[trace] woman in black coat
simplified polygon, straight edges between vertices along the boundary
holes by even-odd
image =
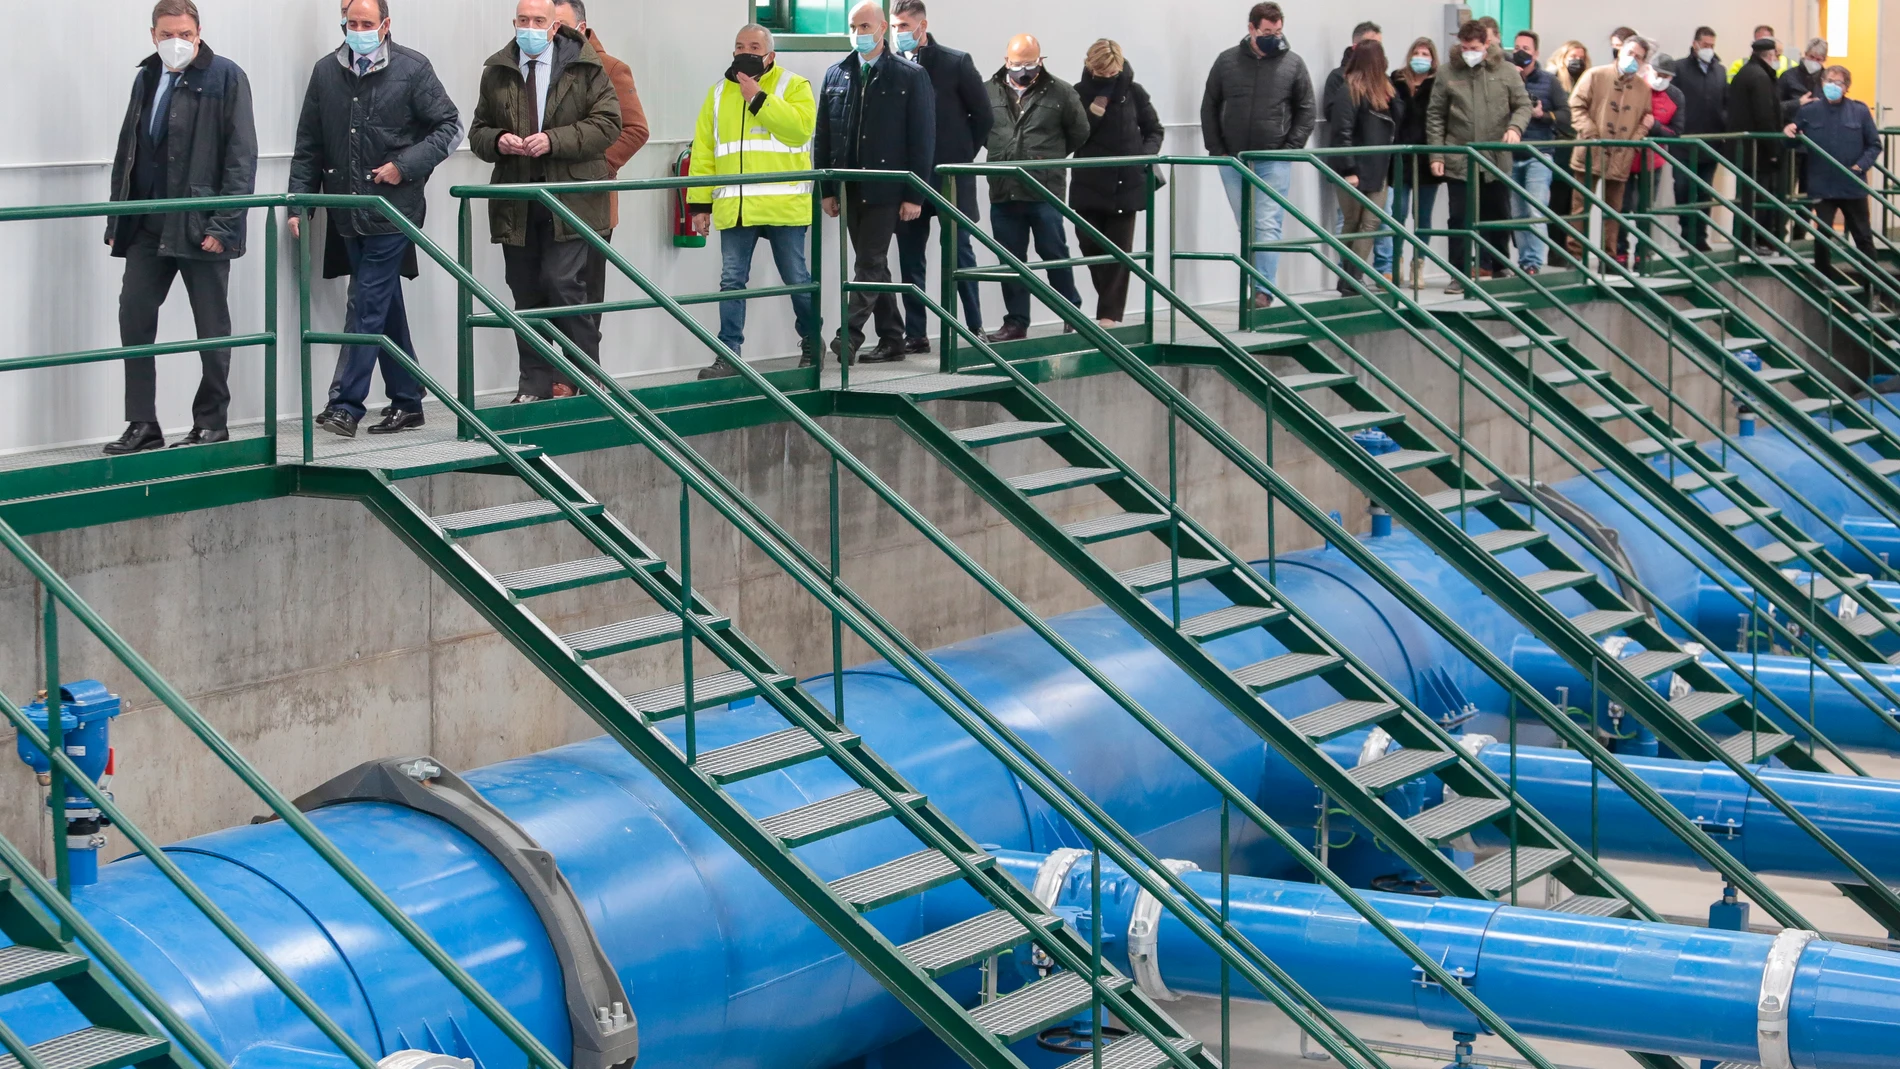
[[[1395,143],[1405,145],[1426,144],[1425,122],[1438,69],[1438,48],[1430,37],[1419,37],[1408,50],[1405,63],[1390,74],[1398,110]],[[1431,175],[1425,155],[1412,154],[1395,157],[1393,167],[1393,196],[1390,214],[1403,225],[1410,219],[1412,229],[1428,229],[1443,178]],[[1389,239],[1379,240],[1376,267],[1397,282],[1406,275],[1400,262],[1407,257],[1402,247],[1394,254],[1394,243]],[[1412,249],[1411,270],[1415,287],[1421,284],[1424,260]]]
[[[1387,73],[1384,48],[1378,39],[1367,39],[1350,52],[1341,89],[1328,102],[1326,117],[1330,148],[1378,149],[1394,144],[1406,109]],[[1363,151],[1351,155],[1326,156],[1327,164],[1374,206],[1385,207],[1388,172],[1392,169],[1391,153]],[[1342,234],[1349,237],[1381,229],[1378,216],[1350,192],[1339,190],[1338,199],[1343,219]],[[1364,275],[1356,263],[1349,260],[1336,286],[1341,295],[1353,295],[1358,292],[1350,280]],[[1349,241],[1352,250],[1360,260],[1372,261],[1374,238]]]
[[[1103,38],[1089,48],[1084,72],[1075,87],[1088,112],[1090,138],[1075,154],[1076,158],[1158,155],[1164,136],[1164,128],[1146,90],[1135,81],[1119,44]],[[1132,252],[1138,215],[1148,206],[1150,168],[1136,166],[1083,169],[1073,171],[1068,201],[1081,217],[1124,251]],[[1091,265],[1090,270],[1098,298],[1096,319],[1105,327],[1120,325],[1125,309],[1131,272],[1119,263]],[[1110,251],[1078,233],[1080,251],[1085,258],[1106,255]]]

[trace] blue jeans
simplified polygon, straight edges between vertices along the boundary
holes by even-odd
[[[806,252],[807,226],[739,226],[720,231],[722,259],[721,291],[745,290],[748,286],[756,244],[761,237],[769,243],[782,283],[786,285],[805,285],[811,282]],[[748,300],[721,301],[719,339],[737,355],[743,348]],[[801,340],[816,337],[821,328],[813,293],[800,293],[791,296],[795,317],[795,328]]]
[[[401,285],[401,269],[411,241],[402,234],[341,237],[352,271],[345,328],[348,333],[385,334],[404,352],[415,358]],[[346,346],[341,349],[329,393],[329,407],[347,411],[358,420],[363,418],[373,370],[380,365],[390,406],[403,413],[422,411],[422,389],[410,371],[378,346]]]
[[[901,277],[903,281],[928,292],[928,243],[934,211],[928,210],[916,220],[898,223],[897,232]],[[908,338],[925,339],[930,333],[929,315],[922,300],[907,292],[902,298],[905,315],[905,333]],[[973,332],[982,333],[982,317],[978,282],[967,280],[958,284],[965,323]],[[978,218],[974,176],[964,176],[957,181],[957,207],[972,220]],[[970,227],[959,225],[957,235],[957,261],[959,268],[975,268],[978,262],[973,248]]]
[[[1254,189],[1254,244],[1277,242],[1282,236],[1284,212],[1280,205],[1264,193]],[[1276,192],[1285,195],[1290,189],[1292,161],[1280,160],[1257,160],[1249,162],[1252,170]],[[1242,216],[1242,189],[1245,179],[1231,167],[1222,167],[1220,173],[1231,207],[1238,223]],[[1253,253],[1252,260],[1256,269],[1269,280],[1276,280],[1280,254],[1278,250],[1258,250]],[[1256,283],[1256,292],[1266,292]]]
[[[1007,201],[992,203],[991,223],[994,236],[1013,256],[1028,262],[1028,249],[1033,235],[1038,260],[1061,260],[1070,258],[1062,214],[1052,205],[1040,202]],[[1031,308],[1029,289],[1021,283],[1006,282],[1002,284],[1006,312],[1003,323],[1005,327],[1028,328]],[[1082,300],[1076,287],[1072,268],[1052,268],[1047,271],[1050,285],[1065,299],[1078,308],[1082,307]]]
[[[1549,201],[1553,177],[1547,165],[1535,159],[1521,159],[1514,162],[1512,173],[1514,181],[1526,190],[1535,204],[1544,205]],[[1517,231],[1518,263],[1521,268],[1542,268],[1547,264],[1546,224],[1540,222],[1528,229]],[[1512,218],[1542,218],[1541,214],[1533,211],[1522,196],[1514,191],[1512,195]]]
[[[1414,205],[1413,188],[1409,183],[1409,162],[1399,170],[1399,176],[1394,182],[1390,213],[1397,222],[1411,230],[1429,229],[1441,185],[1421,182],[1416,188],[1416,204]],[[1393,238],[1378,238],[1375,244],[1375,267],[1381,273],[1393,273],[1397,269]],[[1408,219],[1408,212],[1416,206],[1416,217]],[[1414,245],[1411,257],[1419,258],[1419,250]]]

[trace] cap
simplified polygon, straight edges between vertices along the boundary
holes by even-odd
[[[1778,43],[1774,38],[1764,37],[1754,41],[1751,46],[1752,50],[1756,52],[1770,52],[1778,49]]]
[[[1659,53],[1652,61],[1652,66],[1658,73],[1673,77],[1678,73],[1678,61],[1673,57],[1665,53]]]

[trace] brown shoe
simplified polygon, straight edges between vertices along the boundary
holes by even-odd
[[[1026,327],[1007,325],[985,336],[985,341],[993,344],[1021,340],[1027,337],[1027,331]]]
[[[572,397],[579,395],[579,390],[574,386],[563,383],[556,383],[552,388],[552,397],[556,399]]]
[[[1254,296],[1253,307],[1256,310],[1264,310],[1270,308],[1274,302],[1274,298],[1272,294],[1264,291],[1257,291]]]

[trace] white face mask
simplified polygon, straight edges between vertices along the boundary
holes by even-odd
[[[1481,50],[1476,51],[1466,50],[1461,52],[1461,56],[1469,67],[1475,67],[1482,63],[1486,56],[1486,52]]]
[[[1703,48],[1697,50],[1696,54],[1699,61],[1705,64],[1712,63],[1715,57],[1715,50],[1712,48]]]
[[[1650,78],[1649,83],[1651,87],[1654,91],[1661,92],[1666,91],[1672,83],[1672,77],[1656,75]]]
[[[181,70],[195,57],[196,43],[185,39],[173,37],[159,42],[156,47],[161,62],[170,70],[175,71]]]
[[[1819,73],[1823,68],[1824,64],[1820,61],[1810,58],[1804,58],[1803,63],[1804,68],[1810,73]]]

